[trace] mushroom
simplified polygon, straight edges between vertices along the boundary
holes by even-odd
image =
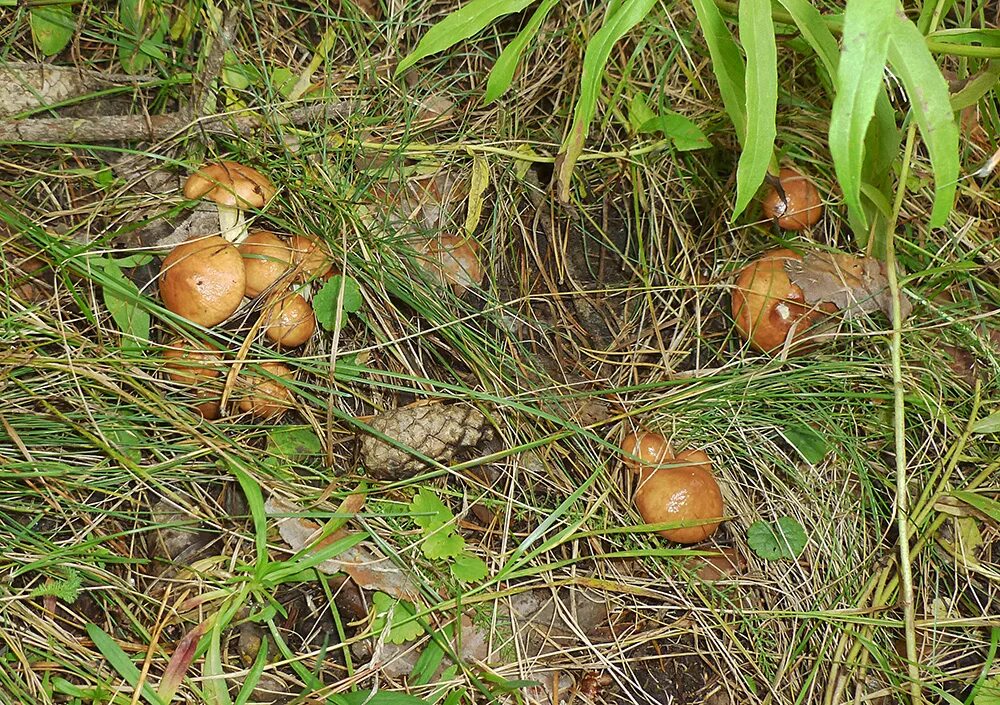
[[[484,270],[479,257],[479,245],[473,238],[450,235],[441,235],[419,242],[417,250],[423,256],[420,260],[421,265],[443,285],[450,286],[460,295],[470,288],[480,286],[484,276]]]
[[[238,248],[243,258],[246,275],[246,295],[252,298],[271,287],[287,273],[292,265],[292,253],[287,244],[271,232],[263,230],[258,230],[249,234]]]
[[[662,435],[646,431],[637,431],[628,435],[622,445],[625,465],[634,472],[641,472],[643,469],[668,463],[675,455],[669,442]]]
[[[307,282],[325,276],[332,266],[332,257],[323,242],[304,235],[296,235],[291,238],[290,247],[292,262],[299,270],[299,277]]]
[[[192,199],[206,198],[215,202],[218,207],[221,234],[227,241],[239,243],[247,236],[243,211],[247,209],[261,209],[274,195],[276,190],[273,184],[263,175],[254,169],[232,161],[222,161],[204,167],[187,179],[183,191],[185,198]]]
[[[239,409],[262,419],[272,418],[280,415],[293,406],[292,392],[282,381],[291,381],[294,373],[288,366],[279,362],[263,362],[259,366],[265,374],[256,371],[241,379],[243,397],[239,400]]]
[[[711,471],[711,461],[704,452],[693,450],[679,452],[673,459],[673,466],[640,473],[640,482],[634,496],[636,507],[646,523],[687,523],[700,522],[695,525],[659,530],[659,534],[671,541],[685,544],[696,543],[710,537],[718,529],[723,513],[723,502],[720,488]]]
[[[164,371],[168,379],[191,389],[196,397],[205,400],[196,404],[194,408],[205,418],[211,420],[218,419],[221,414],[220,395],[206,389],[206,383],[221,376],[221,371],[218,364],[221,359],[221,353],[217,350],[205,348],[185,339],[177,339],[170,342],[163,352],[164,364]]]
[[[803,175],[794,169],[786,167],[781,169],[777,181],[780,185],[783,195],[773,185],[763,200],[762,208],[766,217],[775,220],[782,229],[790,231],[799,231],[810,227],[820,220],[823,210],[822,201],[815,185]]]
[[[245,289],[245,272],[243,260],[237,248],[220,236],[215,235],[189,240],[179,245],[163,260],[159,277],[159,292],[165,306],[173,312],[197,324],[208,327],[218,324],[226,319],[236,311],[242,301]]]
[[[293,348],[302,345],[312,336],[316,325],[313,309],[301,294],[290,292],[285,292],[269,300],[261,313],[265,336],[280,347]]]
[[[832,303],[822,303],[817,308],[806,304],[802,289],[791,282],[783,266],[789,259],[802,260],[800,255],[788,249],[777,249],[769,251],[739,271],[732,297],[731,307],[736,327],[741,336],[762,352],[771,353],[778,351],[789,341],[789,351],[796,353],[806,352],[814,347],[818,339],[803,343],[798,341],[816,332],[813,327],[838,309]]]

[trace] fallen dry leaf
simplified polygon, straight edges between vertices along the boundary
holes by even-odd
[[[346,550],[334,558],[322,562],[315,568],[326,574],[347,573],[360,588],[380,591],[398,598],[413,601],[419,600],[421,594],[419,586],[414,579],[405,573],[390,560],[360,543]],[[300,509],[290,502],[271,496],[265,503],[265,512],[270,517],[275,518],[280,536],[294,551],[320,549],[350,534],[342,529],[318,541],[322,528],[318,523],[291,515],[301,513]]]
[[[881,311],[891,319],[891,299],[884,265],[874,258],[858,257],[841,253],[809,252],[801,260],[789,259],[785,261],[784,266],[791,282],[801,288],[806,302],[811,305],[826,302],[836,305],[845,319],[850,320],[864,314]],[[913,310],[909,300],[901,293],[900,298],[901,314],[904,321]]]

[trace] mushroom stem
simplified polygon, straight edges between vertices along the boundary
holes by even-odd
[[[239,244],[245,240],[248,234],[245,220],[243,210],[233,206],[228,206],[219,204],[218,208],[221,236],[232,244]]]

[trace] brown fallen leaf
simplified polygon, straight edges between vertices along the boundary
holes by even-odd
[[[362,544],[358,544],[344,551],[335,557],[322,562],[315,567],[323,573],[332,574],[343,572],[350,576],[359,587],[383,592],[397,598],[413,601],[419,600],[421,595],[419,584],[387,558]],[[323,528],[318,523],[299,517],[286,515],[301,513],[301,509],[289,502],[272,496],[264,503],[267,516],[275,518],[280,536],[294,551],[308,550],[315,551],[349,535],[348,531],[341,529],[317,542]]]
[[[806,303],[813,304],[828,302],[837,306],[845,319],[850,320],[864,314],[881,311],[891,319],[891,299],[884,264],[874,258],[858,257],[841,253],[809,252],[800,260],[787,259],[784,266],[791,282],[802,289]],[[912,306],[907,298],[901,292],[900,297],[901,315],[904,320],[911,314]]]

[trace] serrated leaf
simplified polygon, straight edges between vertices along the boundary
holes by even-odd
[[[324,329],[331,331],[336,327],[342,288],[343,288],[343,311],[345,315],[356,312],[360,309],[363,301],[359,285],[353,277],[341,275],[333,275],[314,296],[312,303],[317,320]]]
[[[777,67],[776,48],[770,0],[741,0],[738,7],[740,39],[746,55],[745,89],[746,103],[746,134],[737,168],[737,192],[733,215],[734,219],[742,213],[762,183],[773,157],[776,134],[777,80]]]
[[[450,510],[435,493],[421,487],[410,503],[410,509],[413,514],[414,522],[427,533],[436,530],[452,521],[454,517]]]
[[[269,449],[276,454],[293,461],[300,460],[307,457],[321,455],[323,451],[322,443],[312,428],[308,426],[281,426],[268,431],[268,443]]]
[[[746,113],[745,75],[746,69],[742,56],[716,4],[711,0],[693,0],[699,24],[704,35],[712,61],[712,66],[727,113],[733,123],[737,136],[741,144],[745,142],[747,120]]]
[[[796,449],[806,462],[815,465],[822,462],[831,449],[824,436],[810,426],[803,424],[785,427],[782,433],[787,441]]]
[[[568,202],[572,172],[582,152],[596,108],[601,89],[605,67],[615,44],[648,14],[656,0],[624,0],[618,9],[606,17],[601,28],[588,42],[584,57],[578,97],[574,111],[573,122],[560,148],[556,179],[559,199]]]
[[[560,0],[543,0],[516,37],[504,48],[490,72],[483,101],[486,105],[500,97],[508,89],[512,82],[514,73],[530,41],[536,36],[541,25],[551,10],[558,4]]]
[[[894,14],[888,51],[890,64],[906,90],[924,144],[929,154],[935,181],[935,196],[928,227],[935,228],[945,225],[954,203],[959,171],[959,133],[951,107],[949,88],[923,37],[912,22],[903,15]]]
[[[73,14],[72,5],[44,5],[31,8],[30,13],[30,25],[33,39],[36,45],[45,55],[50,56],[57,54],[67,46],[72,37],[75,30],[75,18]]]
[[[1000,705],[1000,676],[994,676],[984,681],[979,689],[973,701],[974,705]]]
[[[849,0],[846,7],[842,43],[843,47],[837,74],[837,92],[832,109],[829,131],[829,142],[836,173],[853,220],[867,231],[868,219],[861,204],[861,186],[866,132],[874,114],[876,101],[882,86],[882,78],[888,51],[890,28],[895,14],[896,0]]]
[[[388,624],[388,632],[386,636],[386,641],[396,644],[402,644],[418,638],[424,633],[424,629],[414,617],[415,613],[413,606],[409,602],[395,599],[383,592],[375,592],[372,596],[374,615],[372,626],[372,632],[377,635],[381,635]]]
[[[456,556],[450,567],[452,575],[458,580],[463,583],[468,583],[477,582],[485,578],[488,572],[487,564],[479,558],[467,552],[464,552]]]
[[[477,155],[473,160],[467,205],[467,216],[464,228],[467,235],[472,236],[479,224],[484,204],[484,194],[488,188],[491,180],[489,163],[485,157]]]
[[[501,17],[517,12],[533,4],[536,0],[473,0],[462,7],[454,11],[427,31],[414,50],[400,61],[394,75],[399,76],[421,59],[445,50],[481,31]]]
[[[775,525],[758,520],[747,529],[747,542],[749,546],[757,555],[765,560],[774,561],[782,558],[794,559],[801,553],[807,542],[807,537],[803,528],[795,519],[786,516],[779,518]]]
[[[421,543],[421,549],[427,558],[433,560],[439,560],[453,558],[461,554],[465,548],[465,542],[463,537],[457,534],[449,527],[444,527],[428,535]]]

